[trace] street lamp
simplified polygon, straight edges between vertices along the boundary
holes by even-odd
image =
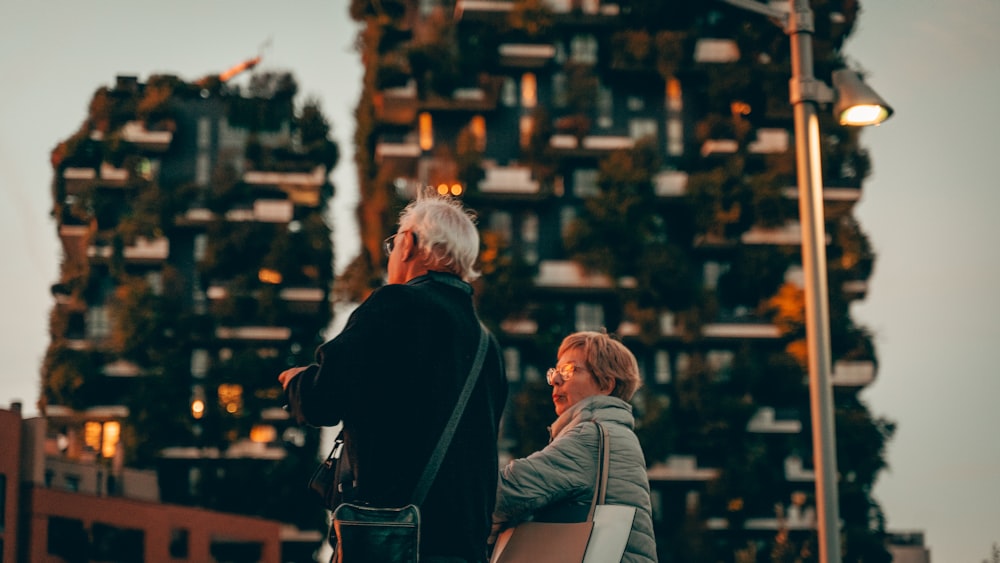
[[[731,5],[768,16],[779,21],[791,40],[791,62],[790,99],[794,112],[796,156],[802,244],[810,400],[818,525],[820,563],[840,563],[840,549],[835,437],[831,377],[830,319],[826,259],[820,140],[817,110],[819,104],[834,102],[837,119],[844,125],[877,125],[889,117],[893,111],[882,99],[863,83],[855,72],[845,69],[833,73],[834,90],[815,78],[812,49],[813,13],[807,0],[789,0],[787,12],[753,0],[721,0]]]

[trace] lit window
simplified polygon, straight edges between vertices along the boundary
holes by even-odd
[[[101,448],[101,455],[106,458],[111,458],[115,455],[120,438],[120,423],[116,421],[110,421],[103,424],[103,436]]]
[[[481,115],[477,115],[472,118],[470,125],[470,128],[476,142],[476,151],[483,152],[486,148],[486,123],[485,118]]]
[[[526,108],[534,108],[537,104],[537,84],[535,75],[529,72],[524,74],[522,77],[521,86],[521,105]]]
[[[220,384],[217,391],[220,405],[224,411],[230,414],[239,414],[242,410],[243,404],[243,400],[242,396],[243,390],[242,386],[238,384]]]
[[[256,443],[271,443],[275,441],[277,437],[277,432],[274,426],[270,425],[262,425],[258,424],[253,426],[250,432],[250,440]]]
[[[530,116],[522,116],[519,123],[520,129],[520,145],[523,150],[530,146],[531,138],[534,131],[534,118]]]
[[[517,101],[517,86],[513,78],[506,78],[502,86],[501,95],[501,100],[504,106],[510,107],[516,105]]]
[[[422,151],[427,151],[433,148],[434,144],[433,123],[431,113],[424,112],[419,115],[419,145]]]
[[[601,128],[609,128],[613,126],[614,122],[614,115],[613,117],[614,105],[613,93],[610,88],[602,86],[598,88],[596,104],[597,110],[597,126]]]
[[[655,119],[639,118],[635,119],[629,121],[630,137],[633,139],[638,140],[646,137],[657,138],[657,123]]]
[[[282,277],[281,273],[275,270],[267,268],[261,268],[258,273],[258,279],[263,283],[276,285],[282,283]]]

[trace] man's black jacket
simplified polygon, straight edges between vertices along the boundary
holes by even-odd
[[[351,316],[341,334],[318,348],[317,363],[294,378],[286,388],[290,410],[300,423],[326,427],[343,421],[345,438],[358,483],[360,499],[375,505],[401,506],[410,502],[416,483],[452,411],[476,353],[481,328],[473,306],[471,287],[452,275],[433,272],[404,284],[387,285],[375,291]],[[497,449],[498,427],[507,397],[507,384],[498,345],[491,337],[483,369],[437,476],[422,506],[421,556],[453,556],[472,561],[483,560],[495,499],[498,472]]]

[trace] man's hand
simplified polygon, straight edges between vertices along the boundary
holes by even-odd
[[[297,367],[290,368],[284,371],[279,374],[278,379],[281,384],[283,389],[287,389],[289,382],[297,375],[301,372],[308,368],[308,366],[303,366]]]

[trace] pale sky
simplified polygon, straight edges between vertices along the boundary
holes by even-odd
[[[1000,129],[1000,0],[863,0],[859,28],[847,44],[847,53],[868,75],[868,81],[897,111],[888,122],[861,135],[874,164],[856,212],[878,255],[867,299],[853,309],[855,320],[873,329],[881,367],[876,382],[861,395],[873,413],[898,422],[897,434],[888,447],[889,470],[882,474],[874,490],[892,530],[923,530],[935,563],[974,562],[989,558],[993,542],[1000,543],[1000,380],[992,346],[1000,346],[1000,279],[997,218],[1000,190],[993,167]],[[134,74],[144,81],[153,73],[171,73],[189,81],[221,71],[264,50],[261,70],[291,70],[300,84],[300,97],[319,98],[344,155],[333,176],[338,192],[332,211],[340,268],[357,253],[352,211],[357,199],[352,155],[353,111],[359,94],[360,64],[351,47],[355,30],[347,14],[347,1],[180,0],[158,3],[133,0],[103,0],[99,2],[6,0],[0,4],[0,186],[0,239],[5,241],[0,299],[0,408],[20,399],[28,416],[36,415],[40,364],[48,342],[47,324],[61,252],[50,213],[50,149],[78,129],[94,90],[112,85],[117,74]]]

